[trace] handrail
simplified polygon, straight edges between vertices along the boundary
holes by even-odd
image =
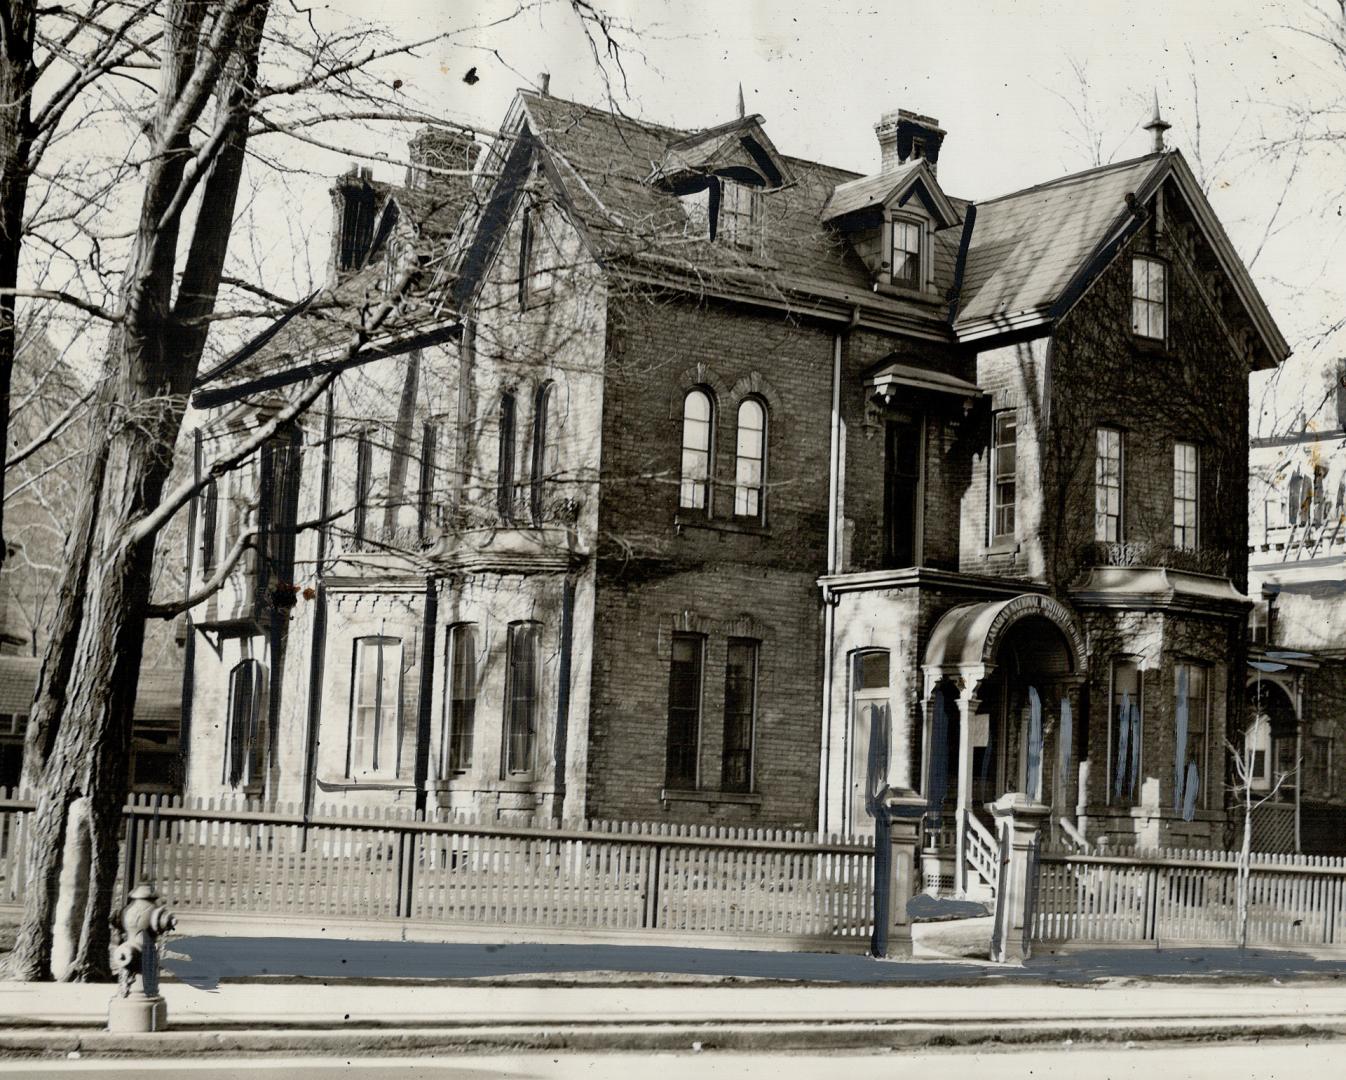
[[[1075,845],[1086,853],[1090,851],[1090,846],[1082,831],[1073,823],[1066,818],[1062,817],[1057,820],[1063,831]]]
[[[972,812],[963,814],[966,832],[969,842],[966,847],[967,858],[973,867],[982,877],[990,887],[994,890],[997,871],[999,845],[985,827],[978,821]]]

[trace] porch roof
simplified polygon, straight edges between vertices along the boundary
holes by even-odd
[[[1069,651],[1069,661],[1074,671],[1083,671],[1085,653],[1083,636],[1071,611],[1051,596],[1035,593],[1025,593],[1010,598],[963,605],[950,609],[937,622],[926,645],[924,665],[927,672],[969,670],[994,663],[1002,636],[1007,628],[1022,618],[1038,617],[1056,625]]]
[[[877,365],[864,375],[864,387],[890,398],[897,386],[949,394],[965,398],[978,398],[985,392],[973,382],[945,372],[890,360]]]

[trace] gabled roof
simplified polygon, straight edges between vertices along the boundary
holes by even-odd
[[[979,204],[967,216],[965,228],[970,229],[954,326],[960,340],[970,341],[1042,325],[1064,315],[1143,222],[1137,208],[1144,206],[1168,179],[1177,187],[1258,334],[1262,348],[1255,367],[1271,368],[1290,354],[1288,346],[1180,151],[1169,150],[1071,175]]]
[[[661,161],[654,171],[653,178],[672,184],[681,177],[691,175],[705,175],[728,169],[745,168],[760,176],[767,188],[778,188],[793,182],[791,170],[763,129],[761,115],[751,115],[690,135],[669,144]]]
[[[943,192],[925,159],[916,159],[894,169],[837,185],[820,215],[823,221],[834,221],[850,214],[877,207],[884,207],[900,204],[910,197],[920,197],[942,226],[952,226],[960,220],[960,215],[953,204]]]
[[[133,718],[138,725],[146,726],[176,728],[181,719],[182,674],[180,670],[153,670],[145,667],[139,674]],[[31,710],[42,662],[41,658],[17,655],[0,656],[0,713],[27,715]]]

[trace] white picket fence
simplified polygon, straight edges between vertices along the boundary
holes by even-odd
[[[589,822],[582,828],[506,826],[469,817],[321,807],[311,818],[288,807],[143,796],[126,805],[121,880],[151,879],[189,928],[193,911],[237,916],[401,921],[410,923],[731,936],[748,946],[764,938],[861,950],[873,934],[873,842],[784,830],[716,828],[628,822]],[[32,811],[32,800],[0,798],[0,903],[20,903],[25,886],[23,860],[25,821]]]
[[[1044,849],[1037,857],[1036,890],[1030,915],[1033,941],[1043,944],[1140,945],[1155,947],[1240,944],[1237,853],[1193,850],[1126,851],[1115,849],[1088,853]],[[1346,948],[1346,859],[1282,854],[1254,854],[1251,859],[1248,892],[1248,944],[1256,946],[1320,948]]]

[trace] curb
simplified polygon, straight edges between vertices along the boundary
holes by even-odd
[[[177,1030],[135,1036],[66,1028],[0,1032],[0,1058],[106,1057],[142,1056],[183,1057],[225,1053],[239,1055],[387,1055],[466,1052],[731,1050],[735,1051],[876,1050],[1060,1043],[1136,1043],[1326,1039],[1346,1038],[1346,1018],[1326,1016],[1293,1020],[1257,1018],[1195,1018],[1167,1020],[1000,1022],[859,1022],[636,1024],[627,1023],[405,1028],[362,1027],[219,1030]]]

